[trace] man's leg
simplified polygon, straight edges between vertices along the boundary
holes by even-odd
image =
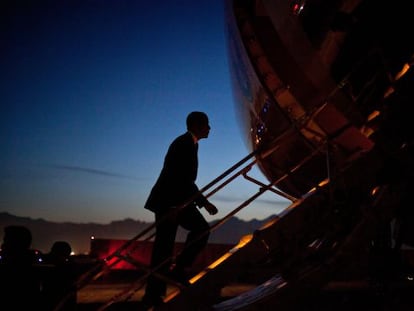
[[[167,274],[171,263],[171,259],[173,252],[177,228],[177,224],[174,218],[166,218],[166,213],[156,213],[156,230],[155,241],[154,239],[150,268],[162,274]],[[165,282],[153,275],[149,275],[147,282],[146,290],[143,301],[150,304],[154,303],[158,303],[161,301],[161,297],[165,295],[167,286]]]
[[[179,224],[185,229],[189,231],[184,245],[184,249],[176,259],[176,269],[179,271],[191,267],[199,253],[204,249],[207,244],[209,237],[210,232],[209,231],[210,228],[207,222],[196,206],[189,206],[182,211],[179,216]]]

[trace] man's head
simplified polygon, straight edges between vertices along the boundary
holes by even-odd
[[[30,230],[24,226],[16,225],[9,225],[4,228],[4,232],[3,243],[1,247],[3,252],[12,253],[19,253],[27,250],[30,248],[32,241],[32,235]]]
[[[207,115],[203,112],[196,111],[192,111],[187,117],[186,121],[187,129],[193,133],[198,139],[207,138],[210,130],[209,120]]]

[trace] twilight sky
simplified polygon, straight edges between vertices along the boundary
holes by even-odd
[[[143,204],[160,171],[165,153],[171,141],[177,136],[185,132],[185,119],[189,111],[200,110],[209,114],[211,129],[209,138],[200,142],[198,186],[203,187],[249,153],[235,109],[230,82],[225,34],[224,3],[220,0],[151,0],[87,0],[47,1],[42,0],[31,2],[9,1],[14,7],[3,3],[1,11],[0,88],[2,101],[0,111],[0,212],[8,212],[15,215],[57,221],[106,223],[127,218],[153,222],[153,214],[143,209]],[[223,217],[258,190],[257,186],[241,179],[212,197],[211,201],[217,205],[219,212],[214,219]],[[262,196],[237,216],[246,219],[260,219],[278,212],[287,205],[287,201],[272,194]],[[255,170],[251,174],[266,183],[261,173]],[[204,212],[209,222],[213,218]]]

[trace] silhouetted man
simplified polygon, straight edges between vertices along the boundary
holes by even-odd
[[[160,273],[168,276],[182,283],[187,284],[186,268],[191,266],[202,249],[206,246],[209,236],[209,225],[198,209],[204,207],[211,216],[217,213],[217,208],[202,195],[195,183],[198,167],[198,140],[207,138],[210,130],[209,120],[206,113],[195,111],[189,114],[186,120],[187,132],[176,138],[169,147],[162,170],[144,206],[155,213],[156,231],[151,260],[151,267]],[[150,276],[147,283],[146,292],[143,298],[144,305],[151,306],[162,303],[162,298],[166,293],[166,283],[155,276]],[[177,257],[173,264],[171,260],[173,253],[176,234],[179,225],[189,231],[185,242],[184,249]],[[190,201],[188,205],[182,206]]]
[[[35,251],[31,249],[32,237],[32,233],[27,227],[18,225],[11,225],[4,228],[3,242],[1,247],[0,258],[0,294],[1,310],[20,310],[41,309],[40,305],[41,301],[41,278],[36,267],[38,256]]]
[[[72,248],[70,244],[66,241],[59,240],[54,242],[49,252],[43,256],[44,262],[47,266],[50,266],[49,269],[45,270],[43,288],[43,311],[52,310],[69,311],[76,310],[77,299],[75,282],[79,274],[77,267],[71,256]]]

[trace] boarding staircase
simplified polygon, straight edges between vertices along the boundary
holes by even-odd
[[[165,303],[156,310],[267,310],[270,304],[273,309],[288,310],[303,297],[311,295],[322,288],[340,272],[350,265],[357,263],[366,251],[367,244],[374,236],[379,227],[393,218],[393,211],[399,200],[399,185],[377,185],[376,175],[384,165],[387,155],[375,147],[364,153],[356,151],[340,168],[332,164],[336,138],[343,133],[337,132],[325,137],[321,137],[313,151],[289,168],[275,180],[263,182],[248,175],[252,168],[279,150],[284,141],[306,129],[311,121],[329,104],[329,100],[294,122],[291,127],[270,142],[261,145],[200,190],[207,198],[211,198],[222,189],[237,179],[242,178],[258,186],[257,191],[212,226],[206,234],[218,229],[239,212],[252,204],[262,195],[269,192],[289,200],[291,204],[263,226],[250,234],[242,237],[238,243],[191,278],[189,287],[184,286],[158,273],[159,267],[151,268],[135,260],[131,255],[140,244],[135,241],[148,241],[153,238],[156,224],[150,225],[79,277],[75,285],[75,290],[79,290],[104,275],[119,262],[127,261],[143,273],[124,290],[100,306],[99,310],[105,310],[115,303],[127,301],[139,290],[145,286],[148,276],[153,275],[163,279],[176,289],[163,299]],[[325,153],[326,163],[326,176],[300,197],[281,191],[278,185],[315,157]],[[249,271],[249,282],[252,288],[234,297],[223,297],[222,288],[238,282]],[[184,208],[194,200],[195,196],[176,208]],[[55,309],[60,311],[65,302],[64,298]]]
[[[362,168],[375,170],[381,165],[373,151],[360,158],[357,163],[343,169],[337,176],[329,176],[330,168],[326,167],[327,177],[299,199],[277,189],[277,184],[312,158],[313,153],[294,166],[280,178],[269,183],[264,183],[250,176],[249,172],[260,160],[277,151],[280,142],[291,134],[287,131],[278,137],[275,141],[252,152],[199,191],[209,198],[237,178],[242,177],[258,186],[258,191],[212,226],[209,232],[215,231],[240,211],[251,204],[265,192],[271,192],[287,199],[292,202],[286,209],[252,234],[241,237],[240,242],[190,279],[190,286],[186,287],[157,272],[158,266],[152,269],[135,260],[130,254],[135,250],[136,241],[149,240],[153,237],[156,224],[151,225],[124,244],[78,279],[75,288],[79,290],[104,275],[119,262],[126,261],[142,271],[142,275],[127,288],[102,305],[98,310],[105,310],[113,304],[129,300],[135,292],[144,287],[148,276],[154,274],[169,283],[175,290],[165,298],[165,304],[156,310],[260,310],[261,305],[281,306],[292,303],[293,295],[297,298],[299,294],[310,293],[324,286],[341,266],[345,265],[355,254],[357,248],[365,247],[365,241],[371,237],[375,231],[377,221],[373,221],[378,213],[378,208],[385,209],[381,213],[386,219],[390,214],[385,204],[377,204],[385,189],[371,195],[375,181],[367,179],[358,188],[358,193],[343,193],[347,190],[341,186],[352,183],[360,174]],[[246,271],[257,271],[254,278],[249,280],[252,289],[234,298],[224,299],[220,291],[226,286],[239,282],[241,277]],[[315,149],[314,153],[326,152],[329,159],[329,141]],[[183,208],[195,198],[191,198],[179,208]],[[63,299],[55,310],[59,310],[64,303]]]

